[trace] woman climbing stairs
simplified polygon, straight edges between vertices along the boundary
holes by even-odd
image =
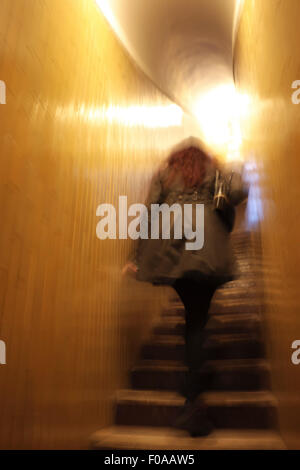
[[[270,390],[270,372],[268,363],[265,357],[262,326],[262,295],[260,271],[260,260],[253,236],[247,232],[237,232],[232,235],[233,242],[241,273],[241,278],[225,285],[216,292],[210,308],[210,317],[207,327],[207,338],[204,344],[205,363],[202,370],[203,381],[205,385],[206,391],[203,397],[214,425],[215,429],[209,436],[192,438],[186,432],[169,427],[184,403],[184,398],[176,392],[185,373],[184,358],[184,311],[179,299],[172,296],[169,308],[164,311],[149,340],[141,349],[140,359],[131,372],[131,389],[118,391],[116,398],[115,426],[100,430],[92,436],[92,447],[98,449],[278,449],[283,449],[284,445],[277,431],[277,403]]]

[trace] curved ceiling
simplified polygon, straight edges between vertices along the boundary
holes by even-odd
[[[128,51],[143,70],[155,83],[158,87],[179,104],[194,114],[199,99],[210,90],[222,85],[233,83],[232,64],[232,33],[238,0],[96,0],[111,25]]]

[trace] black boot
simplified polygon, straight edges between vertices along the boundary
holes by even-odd
[[[179,415],[173,424],[174,427],[188,431],[192,437],[202,436],[206,436],[210,434],[214,429],[213,425],[207,416],[206,408],[200,398],[192,400],[186,400],[185,404]]]

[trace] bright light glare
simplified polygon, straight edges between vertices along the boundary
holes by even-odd
[[[117,105],[101,106],[86,106],[83,104],[78,107],[71,106],[57,107],[56,112],[56,118],[64,121],[73,120],[76,115],[80,118],[81,122],[91,125],[101,126],[105,124],[114,124],[132,127],[133,126],[141,126],[149,128],[156,128],[177,127],[181,126],[183,118],[183,110],[178,106],[173,104],[162,106],[143,106],[135,105],[126,107]]]
[[[106,111],[106,115],[109,122],[115,120],[125,125],[132,126],[141,126],[153,128],[161,127],[180,126],[182,122],[183,113],[180,107],[174,104],[164,106],[131,106],[122,108],[118,106],[109,106]]]
[[[226,154],[228,160],[237,160],[241,159],[240,153],[240,149],[242,142],[242,137],[240,125],[241,118],[245,115],[249,104],[249,96],[238,93],[233,84],[227,84],[216,87],[200,97],[195,106],[195,114],[199,122],[203,136],[207,143],[219,151]]]

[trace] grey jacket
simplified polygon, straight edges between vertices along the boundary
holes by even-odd
[[[184,235],[184,229],[182,239],[175,239],[171,229],[171,239],[162,239],[161,232],[158,239],[140,239],[137,243],[135,257],[138,268],[137,279],[141,281],[146,281],[156,284],[167,284],[172,285],[176,279],[184,277],[200,281],[204,279],[219,284],[235,279],[237,275],[237,270],[230,240],[230,235],[223,222],[213,207],[213,201],[215,178],[215,168],[211,165],[207,170],[205,179],[199,187],[186,190],[180,174],[168,189],[165,184],[169,171],[167,167],[162,168],[156,172],[152,180],[146,203],[149,213],[152,204],[160,204],[165,203],[171,205],[175,203],[180,205],[182,209],[184,204],[192,204],[194,217],[192,224],[195,229],[195,204],[204,204],[204,243],[201,249],[186,250],[186,244],[187,240]],[[242,180],[241,174],[232,172],[231,187],[229,197],[231,203],[237,205],[247,197],[247,189]]]

